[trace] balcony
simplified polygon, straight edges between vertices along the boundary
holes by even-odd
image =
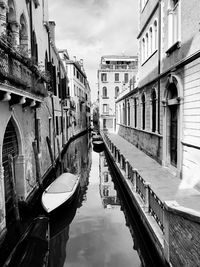
[[[40,99],[47,96],[47,86],[49,82],[49,78],[45,74],[41,72],[37,66],[32,63],[31,59],[23,56],[16,50],[4,40],[0,37],[0,83],[2,84],[0,92],[0,100],[2,100],[2,95],[5,99],[5,94],[9,92],[13,98],[14,95],[16,100],[19,97],[24,97],[31,100],[36,99]]]
[[[121,69],[122,70],[126,70],[133,69],[137,68],[137,64],[135,63],[133,64],[104,64],[100,65],[101,70],[102,69],[119,70]]]

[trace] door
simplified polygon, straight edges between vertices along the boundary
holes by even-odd
[[[171,164],[176,167],[177,165],[177,105],[174,105],[170,106],[170,139],[170,154]]]

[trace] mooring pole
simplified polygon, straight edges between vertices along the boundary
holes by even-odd
[[[54,156],[53,158],[53,153],[50,140],[48,136],[46,138],[48,148],[51,161],[52,167],[55,167]]]
[[[36,170],[36,178],[40,189],[42,187],[41,176],[41,171],[40,164],[39,155],[37,147],[37,141],[33,141],[35,142],[32,142],[33,149],[35,158]]]
[[[20,220],[19,208],[18,203],[18,199],[16,191],[16,186],[15,179],[14,174],[15,176],[14,170],[14,166],[13,157],[10,153],[8,156],[8,164],[9,168],[8,169],[9,173],[9,177],[10,181],[9,179],[11,189],[12,199],[14,209],[15,217],[16,221],[19,222]]]
[[[61,170],[61,174],[63,172],[63,168],[62,161],[60,147],[59,140],[57,137],[57,145],[58,153],[59,161]]]

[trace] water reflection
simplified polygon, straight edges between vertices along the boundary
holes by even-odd
[[[60,216],[50,220],[51,226],[50,256],[49,267],[96,267],[100,266],[119,267],[125,266],[128,267],[155,266],[149,258],[147,251],[146,245],[140,241],[141,237],[137,232],[138,230],[130,216],[131,211],[127,209],[120,192],[116,186],[115,179],[113,171],[111,171],[104,152],[97,153],[92,150],[91,142],[88,135],[86,135],[72,142],[63,158],[63,165],[64,169],[73,173],[81,175],[81,179],[80,190],[71,206],[61,211]]]
[[[99,155],[99,168],[100,186],[100,194],[104,208],[111,208],[115,206],[119,206],[120,202],[118,196],[117,197],[117,192],[114,188],[114,184],[109,170],[107,161],[105,157],[105,153],[103,152],[102,151]]]

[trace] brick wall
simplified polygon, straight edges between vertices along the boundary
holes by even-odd
[[[175,267],[179,266],[192,267],[196,267],[200,266],[200,214],[190,209],[179,206],[177,202],[176,205],[172,206],[167,204],[165,212],[165,224],[167,221],[167,225],[165,225],[165,240],[168,241],[164,244],[168,244],[168,249],[167,247],[168,255],[168,260],[170,261],[171,265]]]

